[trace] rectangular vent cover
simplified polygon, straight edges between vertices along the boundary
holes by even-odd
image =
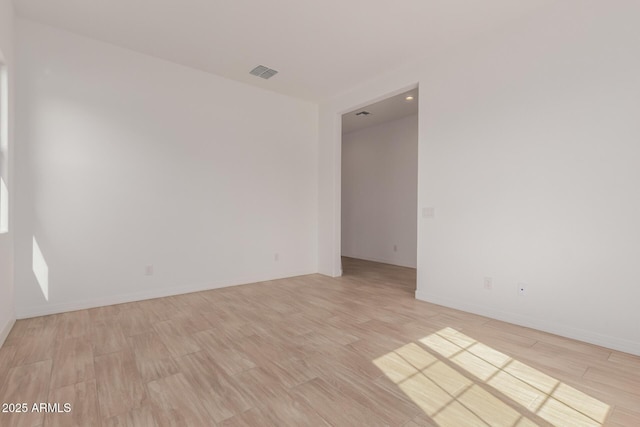
[[[258,66],[251,70],[249,74],[260,77],[264,79],[268,79],[274,76],[274,75],[278,73],[278,71],[274,70],[262,65],[258,65]]]

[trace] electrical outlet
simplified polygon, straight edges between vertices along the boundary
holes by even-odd
[[[422,210],[422,214],[423,218],[435,218],[435,207],[423,207]]]
[[[279,253],[275,253],[274,256],[274,260],[275,262],[279,261]]]
[[[393,247],[393,251],[396,252],[397,252],[398,248],[397,245],[394,245]]]
[[[525,284],[521,283],[519,283],[518,286],[518,295],[520,296],[524,296],[526,295],[527,287]]]
[[[485,277],[484,280],[484,286],[483,286],[485,290],[492,290],[493,287],[492,282],[492,278],[490,277]]]
[[[148,276],[152,276],[154,273],[154,269],[153,265],[147,265],[145,268],[145,275]]]

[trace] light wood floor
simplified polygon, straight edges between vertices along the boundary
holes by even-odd
[[[344,277],[336,279],[312,275],[17,321],[0,353],[0,403],[70,403],[73,411],[68,414],[48,413],[0,414],[0,426],[151,426],[155,425],[222,426],[471,426],[587,425],[640,426],[640,358],[622,353],[414,300],[415,270],[345,258]]]

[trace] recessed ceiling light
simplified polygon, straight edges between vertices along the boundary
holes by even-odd
[[[415,99],[414,98],[412,95],[408,95],[410,96],[406,96],[405,100],[407,101],[411,101]]]

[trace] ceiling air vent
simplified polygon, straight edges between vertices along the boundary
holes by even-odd
[[[264,79],[268,79],[272,77],[279,72],[277,71],[269,68],[262,65],[259,65],[250,71],[250,74],[256,76],[260,77]]]
[[[361,111],[357,113],[356,112],[356,116],[366,116],[371,114],[371,113],[365,110],[364,110],[362,111]]]

